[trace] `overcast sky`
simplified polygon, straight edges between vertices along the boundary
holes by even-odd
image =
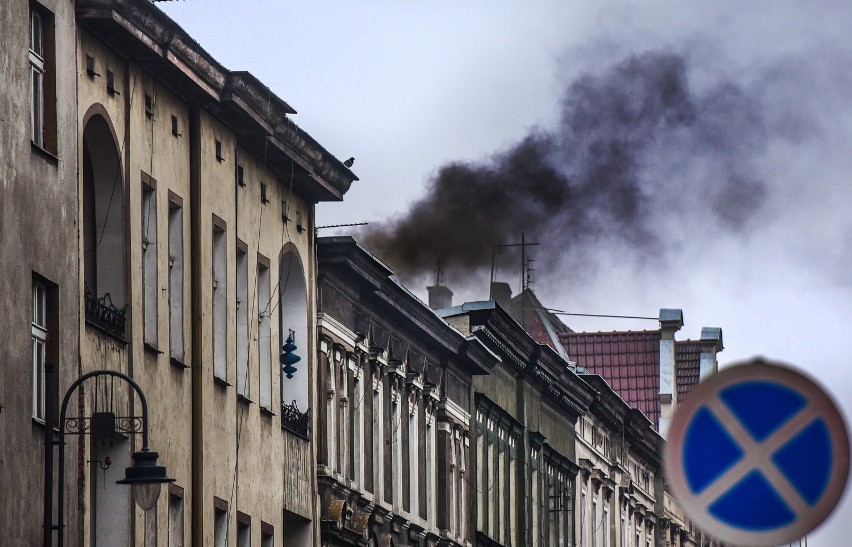
[[[664,307],[682,308],[686,323],[678,338],[697,338],[703,325],[724,329],[723,365],[756,355],[787,362],[822,380],[848,419],[852,408],[852,263],[852,185],[848,184],[852,167],[852,5],[844,2],[705,2],[333,1],[188,0],[158,4],[229,69],[251,71],[299,112],[293,119],[341,160],[355,156],[353,169],[360,178],[340,204],[318,206],[318,224],[370,222],[369,238],[390,248],[385,258],[421,298],[436,256],[447,261],[445,281],[460,299],[486,299],[492,243],[519,241],[522,232],[541,244],[529,250],[535,260],[534,288],[545,305],[570,312],[654,316]],[[831,547],[847,543],[852,505],[848,491],[834,515],[808,539],[810,547]],[[654,329],[656,322],[562,317],[574,330]],[[519,258],[507,251],[498,258],[498,277],[519,288]],[[441,231],[447,217],[458,219],[457,232]],[[467,258],[443,243],[463,240]]]

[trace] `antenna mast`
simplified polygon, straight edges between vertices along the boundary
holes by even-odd
[[[495,269],[496,255],[504,249],[510,247],[521,247],[521,266],[520,270],[521,276],[521,292],[530,286],[531,280],[528,272],[534,271],[528,262],[532,262],[534,259],[526,259],[526,247],[539,245],[539,242],[526,242],[525,237],[525,233],[522,233],[521,243],[503,243],[502,240],[492,246],[492,259],[491,282],[493,286]],[[490,294],[489,298],[494,298],[491,289],[488,290]]]

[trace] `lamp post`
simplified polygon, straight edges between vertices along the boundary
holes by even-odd
[[[133,379],[118,371],[104,370],[94,371],[80,376],[66,391],[61,404],[58,427],[58,436],[54,436],[54,395],[56,388],[55,376],[56,370],[54,364],[46,364],[46,382],[50,392],[46,398],[45,435],[44,547],[52,546],[53,530],[57,531],[58,546],[64,546],[64,458],[65,434],[89,435],[101,439],[112,439],[117,433],[142,435],[142,449],[132,454],[133,464],[125,470],[125,478],[116,482],[120,484],[130,484],[134,500],[141,509],[148,510],[154,506],[159,496],[161,484],[176,480],[167,477],[166,468],[157,464],[158,454],[148,447],[148,412],[147,401],[141,389]],[[142,412],[141,416],[116,416],[112,409],[113,397],[109,397],[109,409],[94,411],[91,416],[80,416],[67,418],[67,407],[73,393],[87,380],[95,379],[97,391],[101,377],[108,378],[112,383],[112,393],[114,393],[114,382],[116,378],[129,384],[138,395]],[[57,524],[53,523],[53,445],[59,446],[57,517]]]

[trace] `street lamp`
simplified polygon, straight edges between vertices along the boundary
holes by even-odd
[[[142,450],[134,453],[132,457],[134,462],[132,466],[126,468],[125,478],[116,482],[120,484],[130,484],[131,492],[136,503],[142,510],[146,511],[152,508],[158,500],[162,483],[172,482],[176,479],[166,477],[166,467],[157,465],[158,452],[151,451],[146,445]]]
[[[125,478],[116,482],[120,484],[130,484],[135,503],[143,510],[147,511],[155,505],[159,496],[161,484],[176,480],[167,477],[166,468],[157,464],[158,453],[148,447],[148,414],[147,401],[141,389],[133,379],[118,371],[104,370],[94,371],[80,376],[66,391],[61,405],[58,428],[58,438],[54,435],[55,365],[47,363],[46,368],[46,381],[49,392],[46,398],[45,435],[45,485],[44,508],[44,547],[52,545],[52,531],[56,530],[59,547],[64,546],[64,458],[65,434],[89,435],[97,439],[111,439],[118,433],[132,435],[142,433],[142,449],[132,455],[133,464],[125,469]],[[129,384],[138,395],[142,412],[141,416],[116,416],[111,407],[113,401],[110,397],[110,408],[97,410],[90,416],[67,417],[67,407],[72,395],[85,381],[94,378],[96,382],[96,391],[101,377],[107,377],[113,382],[117,378]],[[57,507],[57,524],[53,523],[53,445],[59,446],[58,462],[59,480]]]

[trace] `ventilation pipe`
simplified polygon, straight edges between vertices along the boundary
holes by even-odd
[[[659,372],[660,376],[659,389],[660,413],[658,428],[660,434],[665,438],[677,403],[676,374],[675,334],[683,325],[683,315],[681,309],[661,309],[659,315],[661,337],[659,349]]]

